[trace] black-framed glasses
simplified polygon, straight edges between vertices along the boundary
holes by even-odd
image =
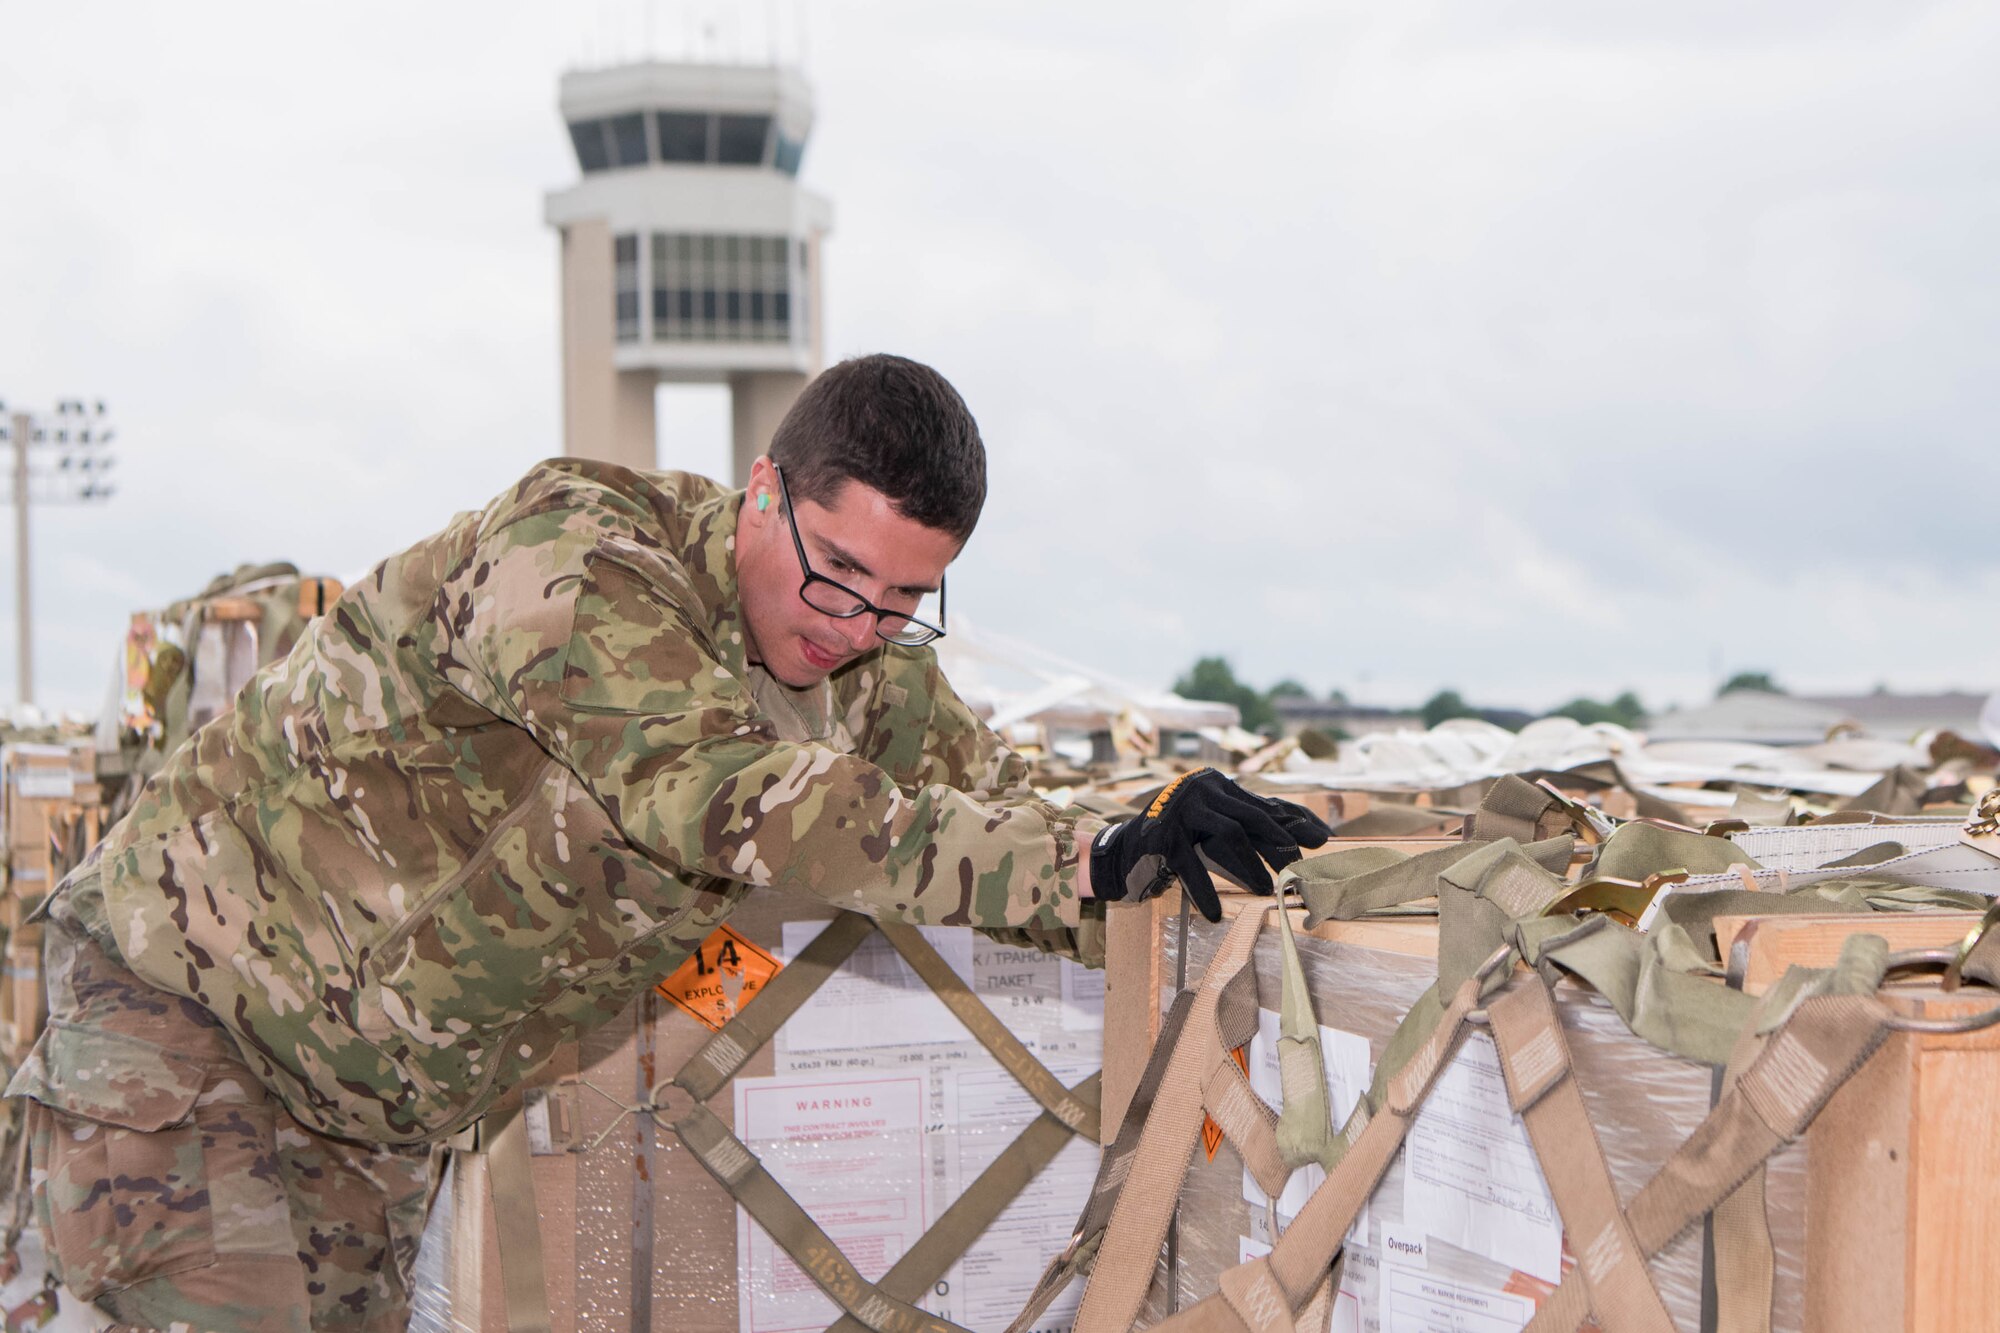
[[[876,619],[875,632],[880,639],[902,646],[921,646],[945,635],[945,581],[941,574],[938,592],[937,625],[910,614],[886,609],[875,605],[853,590],[813,570],[809,562],[781,468],[773,462],[773,470],[778,479],[784,512],[804,578],[800,588],[800,597],[811,608],[838,619],[849,619],[871,612]]]

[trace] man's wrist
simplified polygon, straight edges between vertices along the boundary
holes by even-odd
[[[1099,840],[1111,825],[1098,825],[1094,827],[1079,828],[1077,832],[1076,852],[1078,860],[1076,875],[1076,886],[1079,899],[1085,901],[1100,901],[1105,896],[1099,892],[1094,873],[1094,868]]]

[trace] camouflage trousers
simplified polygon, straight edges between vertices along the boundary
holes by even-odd
[[[318,1135],[297,1123],[246,1068],[221,1027],[199,1006],[146,985],[119,962],[94,913],[94,866],[86,866],[57,894],[45,938],[51,1024],[9,1091],[30,1096],[28,1127],[36,1209],[54,1276],[121,1327],[215,1333],[311,1330],[403,1330],[408,1323],[413,1263],[432,1193],[432,1149],[360,1145]]]

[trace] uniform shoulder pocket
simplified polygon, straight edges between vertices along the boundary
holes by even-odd
[[[705,630],[687,608],[698,605],[686,572],[669,556],[628,541],[607,539],[586,555],[584,577],[577,596],[562,680],[562,699],[573,708],[598,711],[661,714],[687,709],[691,701],[715,687],[716,660]]]

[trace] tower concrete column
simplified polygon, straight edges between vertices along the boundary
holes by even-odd
[[[732,485],[746,486],[752,462],[765,452],[776,429],[810,378],[801,372],[759,372],[738,374],[730,376],[732,441]]]
[[[651,370],[621,371],[615,366],[614,270],[612,233],[603,219],[581,219],[561,228],[562,302],[562,350],[564,418],[563,452],[569,456],[595,458],[645,470],[656,467],[654,392],[658,374]]]

